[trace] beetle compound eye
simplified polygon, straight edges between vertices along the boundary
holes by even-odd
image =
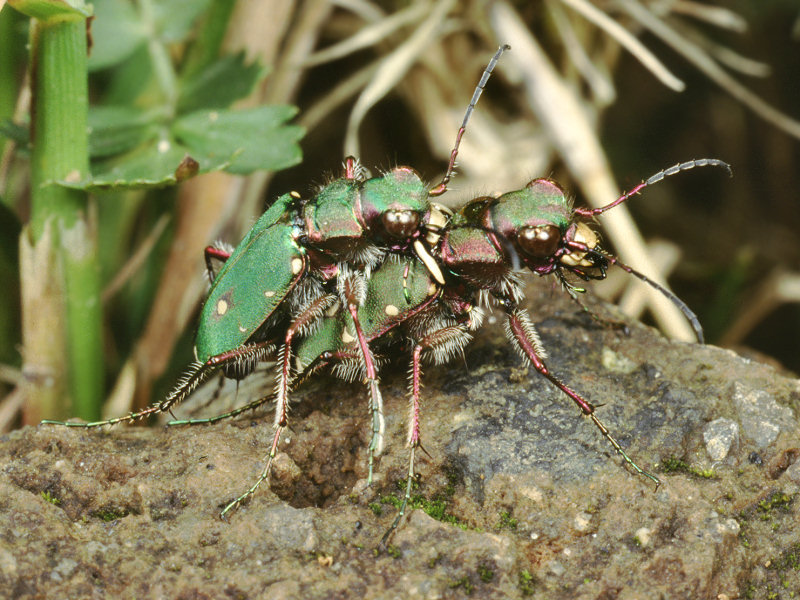
[[[557,226],[551,225],[543,225],[539,226],[527,226],[520,229],[517,239],[521,248],[526,255],[537,258],[546,258],[552,256],[559,246],[561,239],[561,233]]]
[[[387,233],[391,236],[399,239],[411,237],[418,227],[420,219],[419,215],[415,212],[410,210],[387,210],[382,217],[383,225]]]

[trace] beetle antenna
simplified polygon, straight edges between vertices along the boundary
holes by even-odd
[[[585,217],[593,217],[603,213],[621,204],[644,188],[656,183],[668,177],[697,167],[714,166],[720,167],[725,169],[730,177],[733,175],[731,167],[728,163],[718,159],[703,158],[676,164],[653,175],[609,204],[598,208],[592,209],[578,208],[574,210],[575,214]]]
[[[702,327],[696,315],[688,306],[688,305],[672,292],[660,284],[645,275],[622,262],[614,256],[596,249],[590,249],[586,248],[587,253],[600,256],[647,284],[658,291],[672,302],[683,314],[692,327],[698,342],[704,344],[704,337]]]
[[[499,47],[483,72],[480,80],[475,89],[471,100],[468,106],[461,125],[457,134],[455,144],[452,150],[447,170],[441,181],[429,191],[429,196],[437,196],[441,195],[447,191],[447,186],[453,174],[455,167],[455,163],[459,147],[468,122],[473,111],[484,89],[486,84],[502,54],[506,51],[511,49],[510,45],[504,44]]]

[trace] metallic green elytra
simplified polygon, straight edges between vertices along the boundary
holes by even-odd
[[[196,337],[197,360],[204,363],[211,357],[242,346],[272,314],[304,275],[308,267],[305,249],[296,240],[295,228],[288,218],[291,205],[297,201],[289,193],[280,197],[276,202],[256,223],[226,262],[216,277],[202,310]]]
[[[387,261],[372,274],[364,303],[359,309],[359,319],[363,326],[364,334],[373,339],[384,335],[388,330],[421,310],[438,296],[439,290],[427,269],[422,263],[411,257],[399,257]]]
[[[431,207],[425,185],[414,169],[399,167],[378,177],[362,180],[347,176],[333,181],[324,186],[312,200],[303,202],[294,194],[284,194],[262,215],[228,259],[213,281],[210,292],[201,312],[196,338],[196,355],[199,362],[239,349],[270,319],[300,281],[307,277],[310,263],[318,265],[309,295],[321,295],[325,282],[333,279],[339,272],[338,261],[353,262],[371,267],[377,265],[385,251],[394,252],[408,251],[411,244],[420,237],[431,216]],[[344,304],[351,300],[339,298]]]
[[[414,254],[439,285],[444,285],[445,278],[438,264],[430,253],[430,236],[442,228],[442,222],[431,222],[433,210],[429,198],[445,193],[454,169],[459,146],[468,121],[499,58],[510,46],[502,45],[491,59],[474,91],[458,132],[445,175],[439,183],[429,189],[412,167],[397,167],[378,177],[367,179],[362,168],[353,157],[346,158],[344,176],[323,186],[311,200],[303,201],[294,193],[281,197],[257,223],[231,256],[213,246],[206,251],[207,264],[211,274],[210,258],[226,260],[226,265],[214,279],[212,290],[203,308],[196,343],[198,365],[165,401],[168,406],[180,401],[218,366],[225,368],[228,375],[243,376],[253,368],[266,348],[262,340],[281,335],[285,321],[277,319],[273,328],[268,321],[301,280],[303,290],[288,302],[290,322],[285,330],[285,357],[290,352],[289,341],[299,330],[320,316],[316,313],[329,303],[331,287],[336,286],[339,299],[359,329],[360,291],[368,287],[369,273],[383,262],[386,253]],[[368,364],[373,411],[381,411],[374,365]],[[405,305],[414,305],[414,295],[407,287],[409,279],[407,268],[400,291]],[[371,363],[362,333],[359,338],[364,363]],[[389,311],[404,314],[403,309],[387,304]],[[286,389],[287,367],[284,363],[282,370]]]
[[[240,348],[270,319],[300,281],[307,277],[311,252],[315,264],[329,265],[327,269],[321,268],[313,274],[321,283],[337,275],[336,261],[363,261],[371,267],[380,259],[382,250],[405,251],[414,240],[422,235],[421,229],[430,219],[431,210],[425,185],[413,169],[401,166],[379,177],[363,180],[348,176],[334,180],[323,186],[313,200],[303,202],[294,194],[282,195],[254,225],[215,277],[208,297],[201,312],[196,338],[196,359],[203,364],[209,359]],[[305,230],[297,225],[305,222]]]

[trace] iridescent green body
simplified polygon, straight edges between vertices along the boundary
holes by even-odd
[[[201,313],[196,339],[197,360],[204,362],[210,358],[243,345],[277,308],[307,271],[306,250],[297,242],[295,228],[289,220],[290,208],[297,200],[289,194],[284,194],[260,218],[225,263],[215,279]]]
[[[370,277],[365,301],[358,309],[358,316],[364,334],[368,341],[373,341],[386,335],[394,328],[434,303],[439,296],[441,290],[422,263],[413,257],[388,258]],[[303,338],[293,350],[297,366],[296,371],[301,372],[310,366],[321,362],[357,356],[358,348],[353,320],[348,311],[340,310],[333,315],[322,318],[319,326],[312,335]]]

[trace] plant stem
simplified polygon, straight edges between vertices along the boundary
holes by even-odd
[[[23,233],[34,248],[41,242],[50,243],[53,260],[49,261],[61,274],[41,270],[21,273],[22,279],[37,279],[52,278],[47,284],[53,292],[53,303],[61,302],[64,326],[55,330],[50,340],[50,348],[31,347],[29,343],[45,337],[24,335],[24,352],[26,363],[51,353],[53,347],[64,353],[66,373],[50,372],[51,377],[66,379],[69,402],[61,401],[61,406],[43,406],[26,414],[52,418],[64,417],[66,412],[91,421],[99,417],[103,391],[103,365],[96,222],[92,205],[85,192],[64,187],[57,181],[79,181],[89,177],[87,112],[88,108],[86,22],[84,18],[61,19],[33,20],[31,47],[33,100],[31,127],[32,154],[31,158],[32,202],[30,227]],[[63,338],[57,335],[58,330],[63,331]]]

